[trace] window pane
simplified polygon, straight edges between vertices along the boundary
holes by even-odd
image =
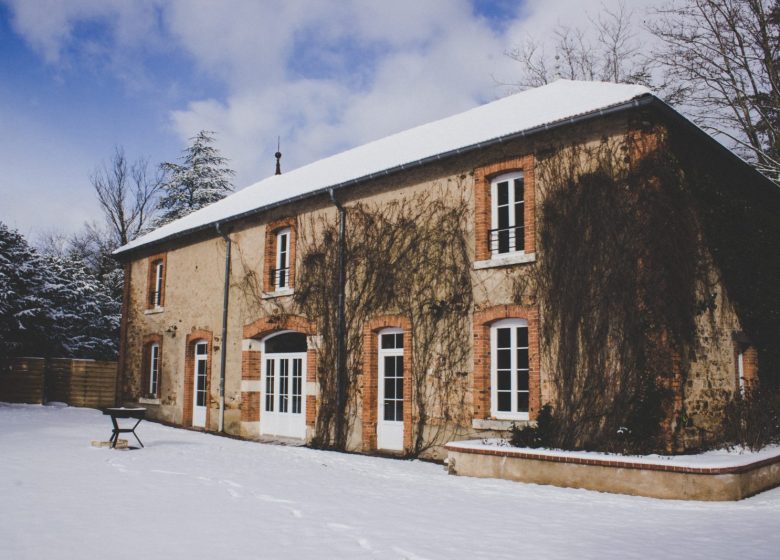
[[[196,355],[203,355],[207,354],[207,344],[205,343],[199,343],[197,344],[196,345]]]
[[[307,347],[306,334],[291,332],[281,334],[269,339],[265,341],[265,353],[292,353],[307,352]]]
[[[524,201],[524,179],[521,177],[514,180],[514,198],[515,202]]]
[[[511,412],[511,393],[507,391],[502,391],[497,393],[497,407],[498,411],[503,412]]]
[[[391,334],[382,334],[381,337],[381,349],[390,349],[395,348],[395,335]]]
[[[398,421],[403,421],[403,401],[399,400],[395,401],[395,420]]]
[[[506,229],[510,226],[509,219],[509,206],[504,206],[498,208],[497,214],[498,218],[497,228],[500,230]]]
[[[395,344],[397,349],[403,349],[404,345],[403,344],[403,334],[399,333],[395,335]]]
[[[384,399],[391,399],[395,398],[395,382],[394,378],[390,377],[385,377],[384,384]]]
[[[506,205],[509,203],[508,196],[509,188],[509,184],[506,180],[497,184],[497,205]]]
[[[500,349],[496,351],[497,355],[497,369],[509,369],[511,366],[511,350],[507,349]]]
[[[517,395],[517,412],[528,412],[529,408],[528,404],[529,402],[529,396],[528,392],[519,392]]]
[[[522,348],[523,347],[528,347],[528,331],[527,327],[518,327],[516,332],[517,338],[517,346]]]
[[[384,420],[391,421],[395,420],[394,413],[395,410],[394,401],[389,400],[385,400],[384,407]]]
[[[499,391],[503,390],[507,390],[507,391],[511,389],[511,370],[499,370],[497,373],[497,388]]]
[[[266,360],[266,391],[265,410],[272,412],[274,408],[274,360]]]
[[[396,389],[395,393],[396,397],[397,400],[402,401],[403,399],[403,382],[404,382],[402,377],[400,377],[396,379]]]
[[[527,391],[529,387],[529,375],[527,370],[519,370],[517,373],[517,386],[518,390],[523,391]]]
[[[528,349],[517,349],[517,362],[516,367],[519,369],[528,369],[529,365]]]
[[[511,329],[507,328],[498,328],[497,331],[497,348],[511,348]]]

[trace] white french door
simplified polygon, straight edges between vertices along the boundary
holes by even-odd
[[[263,360],[261,380],[261,401],[260,430],[261,434],[304,439],[306,434],[305,413],[306,400],[305,395],[304,373],[306,368],[306,353],[297,353],[283,354],[266,354]]]
[[[404,424],[403,420],[404,408],[404,380],[403,331],[399,329],[387,329],[379,332],[378,370],[378,397],[377,448],[396,451],[403,451]]]
[[[198,342],[195,344],[194,377],[193,405],[192,426],[197,427],[205,427],[206,421],[207,399],[207,370],[208,348],[207,342]]]

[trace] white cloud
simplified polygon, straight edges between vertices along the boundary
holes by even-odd
[[[503,94],[495,79],[511,81],[518,67],[502,53],[531,34],[543,38],[556,24],[587,25],[587,14],[596,15],[603,5],[614,6],[617,0],[518,0],[516,16],[498,26],[475,16],[468,0],[430,0],[268,1],[146,0],[130,2],[119,0],[9,0],[13,13],[14,28],[51,64],[65,64],[69,49],[85,49],[72,30],[78,22],[102,20],[110,27],[109,55],[111,71],[127,74],[127,82],[144,81],[133,70],[138,52],[155,51],[158,55],[173,47],[190,56],[197,69],[219,84],[220,96],[188,99],[183,105],[171,108],[169,125],[184,143],[201,128],[217,131],[219,146],[237,171],[237,186],[242,187],[272,173],[277,134],[282,136],[283,168],[288,169],[361,143],[468,108]],[[632,0],[629,5],[640,18],[647,6],[663,4],[666,0]]]

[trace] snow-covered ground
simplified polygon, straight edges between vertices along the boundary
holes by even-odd
[[[483,479],[448,476],[441,466],[417,461],[402,461],[246,442],[143,422],[138,431],[147,448],[127,451],[90,447],[91,439],[108,439],[111,421],[96,410],[0,404],[0,559],[243,559],[418,558],[441,559],[595,558],[774,559],[780,557],[780,488],[737,503],[706,503],[667,501]]]

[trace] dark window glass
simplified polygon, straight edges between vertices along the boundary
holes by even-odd
[[[384,404],[384,420],[389,421],[395,420],[394,414],[395,406],[393,401],[386,400]]]
[[[524,178],[516,178],[514,181],[514,196],[515,202],[522,201],[524,200]]]
[[[381,337],[381,349],[390,349],[395,348],[395,336],[392,334],[382,334]]]
[[[497,352],[497,369],[509,369],[511,366],[511,350],[507,349],[498,349]]]
[[[404,345],[403,344],[403,333],[399,333],[395,335],[395,342],[396,346],[394,346],[398,349],[403,349]]]
[[[511,348],[511,329],[507,328],[498,328],[497,331],[497,348]]]
[[[509,182],[504,181],[497,184],[497,205],[507,205],[509,202]]]
[[[517,372],[517,382],[519,391],[528,391],[529,385],[529,375],[527,370],[521,370]]]
[[[498,370],[497,373],[497,389],[500,391],[507,391],[511,389],[511,370]]]
[[[522,348],[517,350],[517,363],[516,367],[519,369],[528,369],[529,360],[528,349],[526,348]]]
[[[498,222],[497,226],[500,230],[504,230],[510,226],[509,221],[509,208],[510,207],[506,206],[499,207],[497,212],[498,218]]]
[[[395,382],[394,378],[386,377],[384,381],[384,392],[385,390],[384,397],[386,399],[394,399],[396,395],[395,394]]]
[[[265,345],[265,353],[290,353],[307,352],[306,334],[292,332],[281,334],[273,337],[266,340]]]
[[[288,412],[289,374],[289,360],[280,360],[279,365],[280,365],[279,378],[279,390],[278,401],[279,405],[278,410],[280,412]]]
[[[398,400],[396,401],[395,402],[395,420],[398,421],[403,421],[403,401],[399,400]]]
[[[498,407],[498,411],[505,412],[511,412],[511,392],[497,392]]]
[[[528,392],[519,392],[517,395],[517,404],[518,412],[528,412],[529,408],[529,396]]]
[[[528,331],[527,327],[517,327],[517,346],[521,348],[528,347]]]

